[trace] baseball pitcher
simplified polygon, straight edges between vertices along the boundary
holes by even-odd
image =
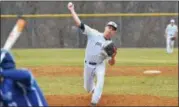
[[[116,34],[117,29],[117,25],[115,22],[111,21],[106,24],[105,29],[103,33],[101,33],[94,29],[83,23],[82,23],[74,9],[74,4],[71,2],[69,2],[68,5],[68,9],[69,9],[76,24],[76,26],[80,28],[85,35],[87,35],[88,40],[87,43],[85,55],[84,66],[84,87],[86,91],[92,93],[91,106],[95,106],[98,103],[102,93],[104,83],[105,69],[105,59],[108,59],[108,63],[111,65],[114,65],[115,63],[115,57],[117,53],[117,49],[111,39],[112,36]],[[94,81],[94,78],[96,75],[97,81],[95,85]]]
[[[177,37],[178,29],[177,25],[175,25],[175,21],[176,20],[172,19],[170,20],[170,24],[168,24],[165,31],[166,45],[166,49],[167,53],[170,53],[168,54],[173,53],[173,51],[174,43]]]
[[[48,105],[42,92],[36,81],[29,70],[25,69],[16,69],[16,66],[15,61],[12,56],[11,53],[5,50],[1,50],[1,54],[5,53],[5,57],[4,58],[0,64],[0,107],[35,107],[44,106],[48,106]]]

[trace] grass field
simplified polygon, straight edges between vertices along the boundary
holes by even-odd
[[[84,50],[82,49],[32,49],[23,50],[19,49],[21,50],[13,50],[14,54],[16,57],[18,66],[38,66],[49,65],[76,66],[83,66],[84,56]],[[133,48],[135,49],[118,49],[117,60],[117,66],[146,66],[144,65],[150,66],[154,65],[155,66],[160,66],[165,65],[170,66],[174,65],[175,67],[178,63],[178,49],[175,49],[173,54],[169,55],[170,54],[166,54],[165,49],[137,49]]]
[[[108,74],[113,73],[117,73],[113,76],[105,76],[105,83],[104,87],[103,94],[120,95],[144,95],[157,96],[171,98],[178,98],[178,56],[178,49],[175,49],[173,54],[166,54],[165,49],[153,48],[149,49],[143,48],[139,49],[133,48],[128,48],[124,49],[118,49],[117,60],[117,64],[115,65],[116,71],[113,71],[113,67],[108,66],[109,69]],[[20,49],[13,49],[13,53],[17,62],[17,67],[27,67],[35,70],[34,75],[38,73],[45,73],[48,75],[43,75],[39,74],[36,78],[40,85],[45,95],[72,95],[87,94],[83,88],[83,73],[84,49],[28,49],[24,50]],[[171,74],[174,72],[173,75],[164,75],[150,76],[146,76],[130,75],[133,73],[133,69],[126,71],[121,69],[122,66],[127,68],[133,66],[136,70],[135,72],[141,73],[140,67],[145,67],[145,69],[152,67],[157,68],[159,67],[164,70],[164,73],[169,74],[171,69]],[[77,72],[82,73],[79,75],[68,75],[68,74]],[[120,75],[121,71],[125,73],[125,72],[129,72],[128,75]],[[65,73],[67,73],[63,76],[58,73]],[[57,68],[58,67],[63,67],[63,69]],[[50,73],[55,73],[51,76]],[[51,106],[54,104],[50,102]],[[80,69],[77,71],[74,69]],[[69,70],[71,67],[72,71]],[[55,75],[55,74],[59,74],[60,75]],[[119,73],[118,71],[119,68]]]

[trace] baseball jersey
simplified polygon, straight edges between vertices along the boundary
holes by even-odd
[[[0,85],[0,98],[2,99],[4,107],[5,106],[48,106],[48,105],[43,95],[43,94],[36,81],[28,70],[22,69],[12,69],[8,70],[4,70],[3,72],[0,72],[0,74],[4,79],[3,83],[1,84]]]
[[[100,33],[100,32],[96,30],[91,28],[88,26],[84,24],[83,34],[87,35],[88,41],[87,39],[87,43],[85,55],[85,60],[87,60],[89,62],[101,63],[108,57],[104,55],[103,52],[103,46],[108,42],[113,40],[106,40],[104,37],[103,33]]]
[[[166,30],[167,35],[172,36],[174,36],[175,32],[178,32],[178,27],[175,25],[172,26],[171,24],[168,24]]]

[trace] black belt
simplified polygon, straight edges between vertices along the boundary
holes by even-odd
[[[88,62],[88,64],[93,65],[97,65],[97,63],[95,62]],[[85,62],[86,63],[87,63],[86,59]]]

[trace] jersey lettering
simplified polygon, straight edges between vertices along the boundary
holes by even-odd
[[[97,41],[95,45],[102,47],[102,43],[98,42]]]

